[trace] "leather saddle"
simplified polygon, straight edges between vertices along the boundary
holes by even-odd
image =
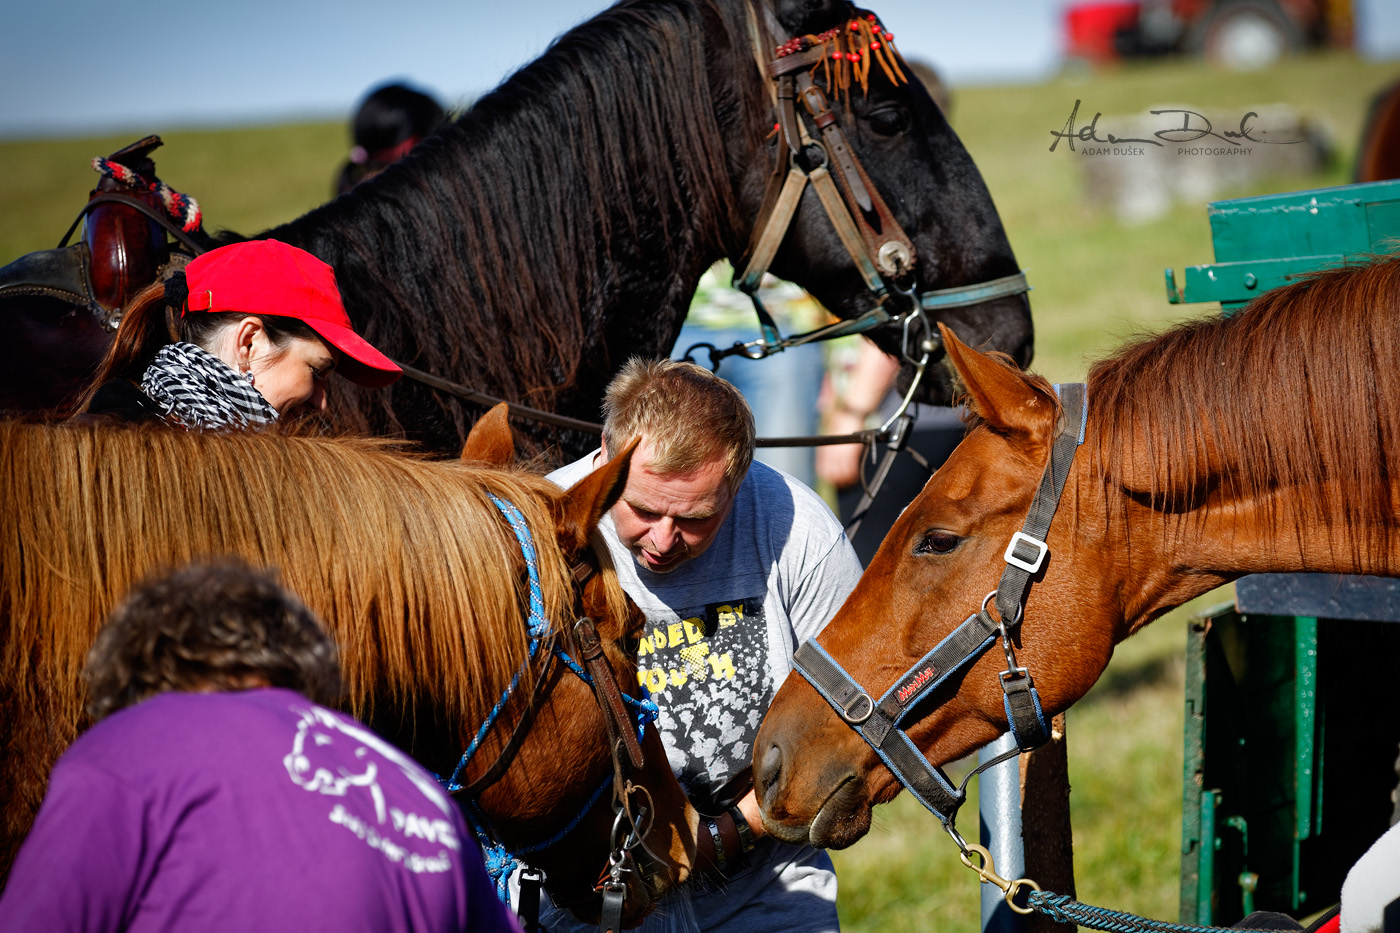
[[[140,289],[153,282],[168,268],[176,268],[213,245],[200,228],[188,233],[170,220],[156,187],[159,182],[150,153],[163,144],[159,136],[151,135],[113,153],[107,161],[123,166],[139,177],[140,184],[131,187],[104,174],[56,249],[32,252],[0,268],[0,302],[15,297],[44,297],[87,310],[107,331],[115,330],[125,305]],[[67,244],[81,221],[84,227],[80,241]]]

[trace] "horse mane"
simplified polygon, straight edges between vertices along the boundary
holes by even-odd
[[[1400,448],[1400,370],[1400,257],[1391,256],[1320,272],[1264,293],[1235,315],[1189,322],[1135,344],[1092,367],[1089,377],[1090,418],[1099,423],[1099,468],[1109,489],[1124,488],[1154,509],[1201,513],[1219,498],[1269,503],[1272,491],[1297,488],[1294,532],[1303,535],[1306,521],[1340,522],[1351,539],[1354,558],[1364,551],[1388,553],[1396,507],[1390,460]],[[1283,517],[1270,513],[1267,520],[1276,527]],[[1153,464],[1145,478],[1139,466]]]
[[[276,568],[283,583],[319,614],[340,645],[348,710],[367,719],[378,702],[411,716],[425,697],[435,701],[430,714],[470,726],[480,721],[526,658],[527,642],[521,607],[530,605],[519,543],[487,494],[513,502],[533,530],[546,616],[556,625],[568,619],[574,603],[570,573],[556,543],[553,508],[564,492],[539,474],[426,460],[390,450],[382,440],[288,437],[268,433],[202,434],[156,427],[67,424],[55,426],[0,421],[0,651],[10,702],[37,704],[29,715],[59,733],[84,720],[79,673],[96,630],[134,581],[202,556],[238,554],[254,565]],[[620,587],[608,588],[614,607],[622,607]]]
[[[668,322],[638,315],[635,334],[608,334],[592,313],[606,296],[644,289],[684,309],[696,284],[674,262],[681,249],[715,257],[736,246],[723,240],[740,227],[726,159],[726,137],[715,115],[751,113],[764,92],[748,52],[748,28],[742,0],[625,0],[556,39],[547,51],[387,170],[304,217],[263,234],[303,246],[334,266],[351,316],[366,338],[393,358],[526,404],[553,409],[578,386],[580,346],[669,345]],[[331,404],[343,426],[354,431],[401,430],[393,394],[381,392],[353,400],[354,387],[340,386]],[[417,394],[431,416],[463,437],[471,416],[442,395]],[[716,71],[728,61],[708,45],[715,35],[729,37],[754,79]],[[586,360],[586,373],[609,373],[622,363],[606,357]],[[641,261],[648,269],[644,283],[623,264]],[[760,137],[764,127],[745,125],[742,129]]]

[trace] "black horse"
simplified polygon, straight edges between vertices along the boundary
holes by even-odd
[[[481,391],[586,420],[597,420],[603,387],[628,356],[667,354],[676,338],[700,274],[719,258],[744,255],[776,164],[787,151],[767,67],[788,38],[852,28],[865,13],[832,0],[696,0],[625,0],[557,39],[547,51],[390,169],[299,219],[262,233],[306,248],[334,266],[352,318],[369,340],[400,362]],[[840,129],[914,247],[913,270],[890,281],[912,295],[999,279],[1019,270],[994,206],[975,165],[921,84],[870,67],[868,89],[827,87]],[[770,266],[773,273],[800,284],[840,318],[855,318],[879,304],[812,191],[805,191]],[[339,380],[330,406],[342,428],[379,433],[403,433],[437,451],[456,451],[480,408],[406,379],[388,391],[366,392]],[[1032,328],[1025,294],[1013,294],[935,314],[972,345],[1004,350],[1024,365],[1031,358]],[[526,442],[538,450],[555,443],[563,457],[583,452],[594,440],[582,434],[538,427]],[[941,373],[924,384],[924,399],[947,401],[948,385]],[[888,350],[901,348],[899,327],[872,334]],[[814,66],[819,86],[833,73],[829,59]]]

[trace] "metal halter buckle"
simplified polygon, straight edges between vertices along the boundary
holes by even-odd
[[[841,709],[841,716],[845,721],[854,726],[860,725],[867,721],[873,713],[874,703],[868,693],[862,691]],[[858,708],[858,703],[864,700],[864,713],[858,716],[852,712],[853,708]]]
[[[1004,555],[1005,562],[1032,574],[1039,571],[1048,552],[1048,545],[1042,540],[1032,537],[1021,531],[1017,531],[1012,537]],[[1037,556],[1031,561],[1023,560],[1015,554],[1016,547],[1022,543],[1028,544],[1037,549]]]

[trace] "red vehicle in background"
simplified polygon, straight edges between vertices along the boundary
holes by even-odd
[[[1200,56],[1227,67],[1242,69],[1264,66],[1292,52],[1319,47],[1351,47],[1353,36],[1353,0],[1095,0],[1071,4],[1065,11],[1066,58],[1095,64],[1135,57],[1181,54]]]

